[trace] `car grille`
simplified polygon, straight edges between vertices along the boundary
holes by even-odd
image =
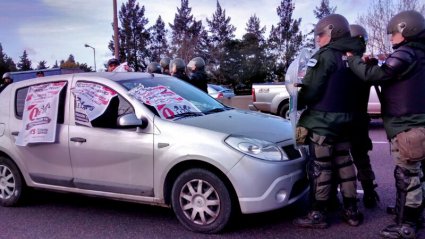
[[[294,145],[286,145],[288,146],[283,146],[282,148],[290,160],[300,158],[301,156],[301,154],[299,150],[294,147]]]

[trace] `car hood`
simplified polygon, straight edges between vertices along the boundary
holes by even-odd
[[[290,122],[279,117],[266,114],[249,111],[234,109],[233,109],[222,112],[214,113],[208,115],[188,118],[176,121],[176,123],[202,128],[231,135],[237,135],[264,140],[271,142],[279,142],[287,140],[292,140],[293,138],[292,128]]]

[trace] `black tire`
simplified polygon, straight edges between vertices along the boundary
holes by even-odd
[[[284,103],[286,104],[283,104],[279,111],[279,116],[285,119],[289,119],[289,103]]]
[[[4,157],[0,157],[0,204],[5,207],[9,207],[18,205],[21,202],[25,188],[26,187],[22,177],[18,169],[14,163],[8,158]]]
[[[232,201],[228,189],[219,177],[207,170],[195,168],[186,171],[179,175],[174,184],[172,190],[171,198],[172,202],[172,207],[178,219],[183,226],[192,231],[206,233],[217,233],[224,229],[229,222],[232,215]]]

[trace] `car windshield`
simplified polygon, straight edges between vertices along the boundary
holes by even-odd
[[[153,78],[148,78],[125,80],[118,81],[118,83],[125,87],[129,92],[129,94],[150,107],[151,110],[162,118],[171,119],[179,119],[183,117],[194,117],[223,111],[228,109],[230,109],[214,99],[204,92],[189,84],[173,77],[157,77]],[[163,105],[170,110],[168,113],[163,110]]]

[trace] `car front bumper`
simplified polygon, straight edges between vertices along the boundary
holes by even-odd
[[[228,175],[233,184],[238,197],[239,202],[242,213],[246,214],[262,212],[268,211],[284,207],[293,203],[308,193],[308,181],[306,175],[306,166],[307,158],[306,153],[302,150],[302,157],[297,159],[287,161],[273,162],[262,160],[246,156],[236,165],[230,171]]]

